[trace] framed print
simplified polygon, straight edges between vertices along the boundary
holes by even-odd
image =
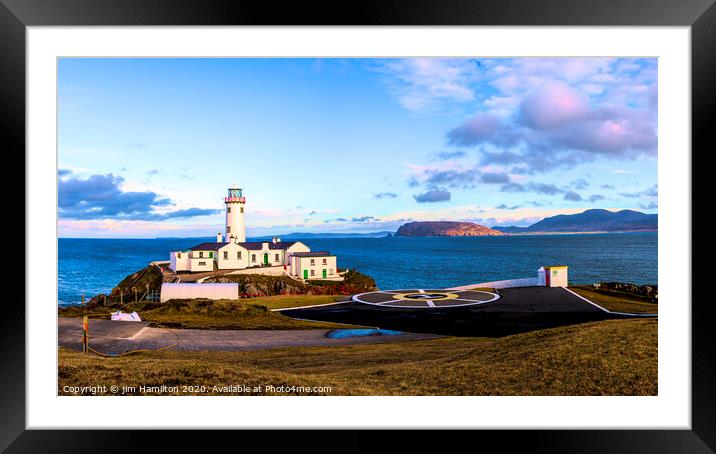
[[[716,447],[710,306],[693,296],[693,282],[703,270],[692,266],[692,150],[710,145],[707,122],[714,101],[713,2],[651,3],[633,0],[617,7],[581,2],[522,2],[476,5],[471,2],[359,4],[350,16],[294,5],[284,9],[241,3],[179,1],[172,4],[66,1],[49,4],[2,0],[3,129],[8,149],[25,154],[25,305],[5,305],[2,447],[12,453],[36,450],[68,451],[87,446],[126,450],[125,437],[166,442],[149,429],[326,429],[355,449],[376,444],[369,429],[480,429],[479,436],[514,448],[574,452],[711,452]],[[177,430],[170,437],[177,447],[204,433]],[[294,430],[284,439],[287,448],[316,439]],[[411,431],[413,441],[427,447],[439,433]],[[267,433],[241,433],[260,442]]]

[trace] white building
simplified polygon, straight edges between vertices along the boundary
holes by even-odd
[[[336,256],[331,254],[327,251],[319,251],[317,252],[296,252],[291,254],[289,258],[292,275],[299,277],[305,280],[314,279],[334,279],[338,277],[337,270],[337,263]]]
[[[286,274],[301,279],[341,279],[338,274],[336,257],[327,251],[311,252],[310,248],[301,242],[284,242],[279,238],[274,238],[270,241],[246,242],[244,215],[246,201],[241,188],[234,186],[228,189],[228,196],[224,198],[226,209],[226,217],[225,242],[219,232],[216,242],[201,243],[186,250],[170,252],[170,269],[175,272],[203,272],[217,270],[237,270],[268,267],[281,267]]]
[[[558,287],[568,287],[568,266],[545,266],[538,269],[537,286]]]

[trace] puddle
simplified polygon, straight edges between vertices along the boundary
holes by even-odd
[[[363,337],[367,336],[386,335],[400,335],[405,333],[399,331],[390,330],[382,329],[336,329],[328,332],[325,336],[329,338],[340,339],[340,338]]]

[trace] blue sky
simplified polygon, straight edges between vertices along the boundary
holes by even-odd
[[[247,198],[247,228],[249,236],[295,232],[361,232],[393,230],[408,220],[466,220],[488,225],[528,225],[546,216],[593,208],[624,209],[657,212],[657,59],[427,59],[65,59],[59,61],[59,230],[62,237],[210,236],[223,229],[223,195],[233,182],[243,187]]]

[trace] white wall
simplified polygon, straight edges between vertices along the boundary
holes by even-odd
[[[546,284],[545,271],[544,267],[540,267],[537,272],[537,285],[540,286],[545,286]]]
[[[230,202],[226,204],[226,208],[231,208],[231,211],[226,210],[226,233],[227,242],[231,235],[236,238],[239,242],[246,242],[246,233],[244,217],[245,205],[244,203],[234,202]],[[229,226],[231,231],[229,233]]]
[[[217,300],[220,299],[239,299],[239,284],[235,283],[211,283],[205,284],[183,283],[163,283],[161,288],[160,301],[163,302],[173,299],[182,299],[205,298]]]
[[[308,279],[323,279],[323,275],[322,271],[325,269],[327,279],[339,277],[337,270],[337,261],[335,256],[309,257],[300,257],[292,256],[292,268],[291,273],[297,277],[304,278],[303,270],[308,270]],[[322,263],[325,258],[326,264]],[[314,260],[313,264],[311,264],[311,260]]]
[[[229,243],[217,251],[216,257],[218,269],[239,269],[246,268],[249,263],[249,251],[242,246],[235,243]],[[224,252],[227,253],[228,258],[224,260]],[[241,256],[239,257],[239,252]]]
[[[190,272],[199,272],[212,271],[213,267],[214,259],[206,256],[206,253],[204,258],[193,257],[190,260]]]
[[[568,268],[555,268],[547,270],[550,274],[550,287],[568,287]]]
[[[286,253],[289,255],[294,253],[303,252],[310,252],[310,248],[304,244],[300,242],[296,242],[288,248],[286,249]]]
[[[262,267],[240,269],[227,273],[232,275],[243,274],[254,274],[276,276],[281,276],[286,275],[287,271],[285,271],[283,265],[278,265],[280,266]]]
[[[486,282],[450,288],[449,290],[466,290],[471,288],[480,287],[495,288],[497,289],[504,288],[525,287],[538,286],[538,277],[532,278],[523,278],[507,280]]]
[[[189,253],[187,252],[175,251],[177,252],[170,252],[170,260],[169,267],[172,271],[176,272],[181,271],[190,271],[190,264]]]

